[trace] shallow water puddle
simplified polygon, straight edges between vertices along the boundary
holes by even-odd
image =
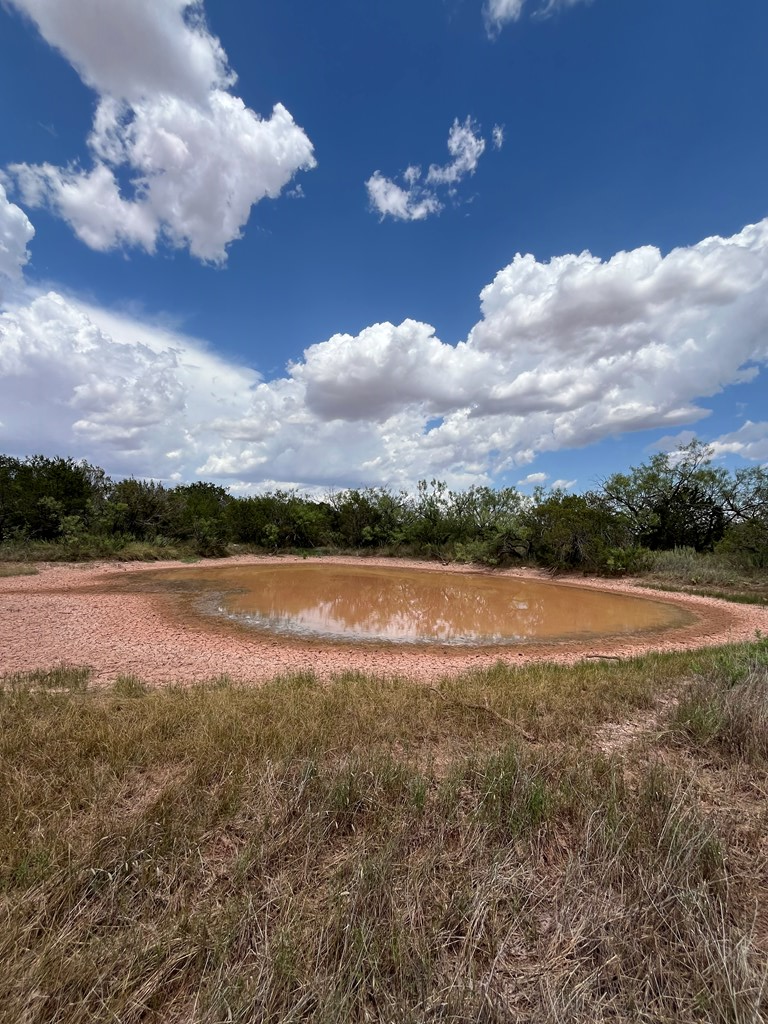
[[[686,624],[691,615],[670,603],[615,593],[506,576],[322,563],[242,565],[163,570],[143,574],[142,587],[182,596],[188,612],[218,617],[258,631],[296,637],[337,641],[464,645],[493,645],[537,641],[571,640],[652,633]]]

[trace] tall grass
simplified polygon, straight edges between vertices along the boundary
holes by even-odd
[[[428,688],[350,674],[323,686],[310,675],[283,677],[258,690],[219,681],[192,688],[146,689],[137,677],[122,677],[110,692],[87,689],[87,670],[63,666],[51,673],[6,678],[0,694],[0,1022],[244,1022],[602,1021],[757,1022],[766,1011],[763,937],[754,931],[747,907],[760,867],[732,869],[728,833],[700,807],[688,776],[651,758],[629,763],[590,754],[589,733],[596,721],[651,705],[656,694],[693,669],[714,676],[761,654],[754,646],[719,656],[669,657],[575,668],[494,669]]]
[[[748,656],[724,652],[709,663],[706,671],[700,672],[687,689],[674,713],[672,723],[677,732],[695,747],[718,753],[727,758],[763,766],[768,765],[768,643],[764,640],[751,648]]]
[[[7,565],[0,563],[0,578],[27,575],[35,575],[39,572],[36,566],[24,563],[15,562]]]
[[[649,552],[649,572],[661,578],[694,586],[720,587],[725,586],[737,586],[764,580],[764,573],[750,573],[736,566],[727,558],[716,553],[702,553],[688,547],[683,547],[670,550]]]
[[[0,546],[0,574],[4,575],[3,564],[42,562],[79,562],[97,560],[150,561],[169,559],[181,559],[195,555],[194,545],[179,541],[172,543],[161,537],[148,541],[140,541],[118,535],[110,536],[105,535],[79,534],[73,537],[54,540],[38,540],[22,539],[5,541]]]

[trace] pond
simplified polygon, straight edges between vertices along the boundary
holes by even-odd
[[[581,640],[654,633],[689,623],[691,614],[667,602],[613,592],[574,587],[562,582],[543,582],[507,575],[329,563],[286,564],[219,565],[143,572],[136,588],[175,595],[189,615],[200,615],[264,634],[334,642],[472,646],[484,646]]]

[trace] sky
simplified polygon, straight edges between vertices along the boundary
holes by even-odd
[[[441,479],[457,490],[476,485],[589,489],[611,474],[698,437],[729,468],[768,464],[768,4],[761,0],[312,0],[0,0],[0,452],[19,457],[39,453],[85,459],[111,474],[174,482],[213,481],[239,495],[292,486],[311,493],[367,486],[412,490],[419,479]]]

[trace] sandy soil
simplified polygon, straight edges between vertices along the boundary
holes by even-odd
[[[408,647],[388,645],[338,645],[265,636],[182,615],[170,597],[146,593],[125,593],[119,585],[126,575],[179,566],[179,562],[112,563],[78,565],[43,564],[38,575],[0,578],[0,674],[66,664],[92,666],[95,682],[107,683],[121,674],[134,673],[149,682],[194,682],[225,674],[237,680],[257,682],[284,672],[309,669],[323,677],[353,669],[382,676],[401,675],[426,681],[503,661],[518,664],[536,659],[569,663],[591,657],[626,657],[650,650],[679,650],[753,639],[757,630],[768,633],[768,609],[695,596],[660,594],[624,580],[619,581],[567,578],[568,586],[634,593],[672,602],[693,614],[692,624],[647,637],[623,637],[617,641],[568,642],[488,648]],[[389,559],[334,558],[337,563],[419,567],[432,572],[481,572],[477,568]],[[244,557],[221,562],[292,562],[300,559]],[[525,575],[519,570],[511,570],[508,575]]]

